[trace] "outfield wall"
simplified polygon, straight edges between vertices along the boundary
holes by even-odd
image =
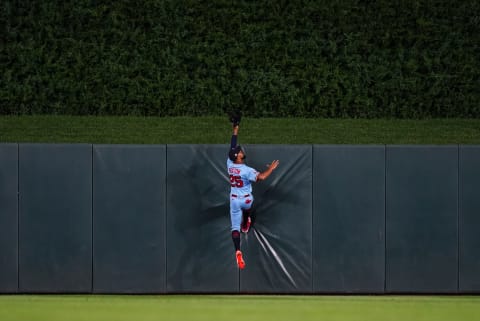
[[[246,145],[248,165],[263,170],[272,159],[280,159],[280,166],[267,180],[254,185],[254,227],[248,235],[242,235],[242,246],[247,266],[241,273],[236,267],[230,233],[229,208],[229,183],[226,173],[226,153],[229,145],[102,145],[80,144],[0,144],[0,293],[348,293],[480,293],[480,232],[480,146],[304,145]]]

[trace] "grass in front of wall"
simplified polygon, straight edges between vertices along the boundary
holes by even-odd
[[[0,143],[82,143],[105,144],[228,144],[231,133],[231,126],[226,117],[105,117],[83,116],[1,116],[0,121]],[[243,118],[238,139],[243,144],[427,144],[480,144],[480,120],[472,119],[393,120],[380,119],[369,120],[361,119],[310,119],[288,118]]]

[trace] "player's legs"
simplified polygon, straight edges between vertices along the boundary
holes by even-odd
[[[243,215],[241,227],[241,232],[244,233],[248,233],[251,225],[252,220],[251,222],[250,210],[243,210]]]
[[[251,212],[251,208],[253,204],[253,197],[249,197],[243,201],[241,205],[242,209],[242,216],[241,231],[244,233],[248,233],[251,223],[251,215],[250,217]]]
[[[241,201],[235,198],[231,198],[230,203],[230,209],[231,227],[231,231],[236,231],[234,230],[240,231],[240,227],[242,219],[242,212]]]
[[[232,238],[234,245],[237,263],[238,267],[242,270],[245,266],[245,263],[243,259],[242,253],[240,249],[240,228],[242,217],[242,209],[240,205],[240,201],[237,199],[232,197],[230,201],[230,212],[231,222]]]

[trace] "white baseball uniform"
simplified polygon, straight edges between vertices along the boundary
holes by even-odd
[[[231,188],[230,197],[230,206],[231,228],[233,232],[235,230],[240,231],[240,227],[242,219],[242,210],[248,210],[251,208],[254,199],[252,193],[252,182],[256,182],[259,172],[245,164],[236,164],[229,159],[227,159],[227,165]]]

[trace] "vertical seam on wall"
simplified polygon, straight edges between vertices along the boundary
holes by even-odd
[[[460,146],[461,145],[457,144],[457,293],[461,292],[460,291],[460,249],[461,251],[460,242],[460,214],[461,216],[460,207],[460,175],[461,171],[460,162]]]
[[[94,151],[93,153],[94,147],[92,143],[91,148],[91,228],[92,226],[91,233],[91,255],[92,259],[91,264],[91,289],[90,291],[93,295],[94,289]]]
[[[314,189],[314,155],[314,146],[312,143],[311,148],[311,167],[312,171],[311,176],[311,201],[312,199],[311,208],[311,223],[310,227],[311,239],[310,259],[311,259],[310,265],[311,277],[310,276],[311,282],[311,292],[314,293],[314,272],[313,268],[314,254],[314,235],[313,231],[314,217],[314,194],[315,196]]]
[[[17,143],[17,293],[19,293],[20,289],[20,144]]]
[[[382,292],[386,293],[387,291],[387,145],[384,145],[384,291]]]
[[[164,168],[165,172],[165,177],[164,186],[165,190],[164,209],[165,216],[164,217],[164,252],[164,288],[162,292],[167,293],[167,258],[168,245],[167,244],[167,222],[168,208],[167,204],[168,200],[168,150],[168,144],[165,144],[165,166]]]

